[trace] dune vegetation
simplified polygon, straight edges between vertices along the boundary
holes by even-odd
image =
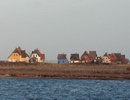
[[[125,65],[103,65],[85,64],[61,64],[49,63],[37,64],[19,63],[8,63],[4,62],[6,63],[0,63],[0,77],[3,78],[43,78],[66,79],[130,79],[130,66],[129,64]]]

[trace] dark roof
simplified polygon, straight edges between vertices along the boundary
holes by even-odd
[[[82,54],[84,55],[88,55],[88,52],[86,51]]]
[[[58,54],[57,59],[67,59],[66,56],[66,54]]]
[[[71,54],[70,60],[80,60],[79,55],[80,54],[75,53],[77,54]]]
[[[91,59],[95,59],[97,56],[97,55],[96,51],[89,51],[89,57],[90,55]]]
[[[81,58],[87,56],[90,60],[94,60],[97,56],[96,51],[89,51],[89,54],[86,50],[81,57]]]
[[[37,48],[36,50],[35,48],[33,52],[32,50],[32,55],[34,53],[38,54],[38,55],[41,59],[41,60],[45,59],[45,54],[41,53],[39,49]]]
[[[29,55],[25,52],[27,51],[23,50],[19,47],[18,48],[14,48],[16,49],[11,53],[17,53],[23,57],[21,58],[29,57]]]
[[[122,55],[121,53],[110,53],[112,54],[107,54],[107,55],[110,59],[115,62],[118,61],[119,61],[123,63],[128,63],[128,59],[124,56],[126,55]],[[113,60],[113,59],[114,59],[115,60]]]
[[[23,51],[22,49],[22,52],[21,50],[22,58],[24,58],[29,57],[29,56],[24,49]]]
[[[125,55],[121,55],[121,58],[124,59],[126,58]]]
[[[115,61],[120,61],[121,59],[121,53],[113,53],[108,55],[111,57],[113,57],[117,60]]]
[[[107,51],[104,55],[104,56],[108,56]]]
[[[81,57],[81,58],[87,56],[89,58],[90,58],[89,55],[89,54],[86,50]]]

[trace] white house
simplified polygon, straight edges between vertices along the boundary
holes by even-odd
[[[30,58],[30,62],[32,63],[39,62],[39,63],[44,62],[45,58],[45,54],[41,53],[39,49],[34,49],[36,50],[32,51]]]
[[[106,64],[110,64],[111,62],[110,58],[106,56],[103,56],[102,59],[102,63]]]

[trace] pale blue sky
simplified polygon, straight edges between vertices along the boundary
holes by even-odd
[[[20,46],[28,52],[36,48],[38,48],[46,54],[46,59],[51,60],[55,60],[58,53],[67,53],[68,55],[76,52],[82,54],[85,50],[89,51],[90,50],[96,50],[99,55],[103,55],[106,51],[111,53],[112,52],[121,52],[127,55],[128,58],[130,58],[130,48],[129,44],[130,36],[130,0],[0,0],[0,42],[0,59],[6,59],[9,54],[15,47]]]

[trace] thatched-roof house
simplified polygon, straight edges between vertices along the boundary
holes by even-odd
[[[112,63],[119,64],[125,64],[129,63],[129,61],[125,56],[125,55],[120,54],[122,53],[115,53],[107,54],[106,52],[105,56],[106,56],[110,59]]]
[[[80,63],[80,59],[79,54],[75,53],[76,54],[71,54],[70,59],[70,63]]]
[[[44,62],[45,58],[45,54],[44,53],[40,53],[42,52],[38,49],[34,49],[36,50],[32,51],[30,58],[29,62],[30,61],[32,63],[33,63],[40,62],[38,63]]]
[[[25,52],[27,51],[23,50],[19,47],[17,48],[15,48],[15,49],[10,55],[8,58],[8,61],[11,62],[28,62],[29,60],[29,55]]]
[[[95,58],[96,60],[97,55],[96,51],[88,51],[90,52],[85,51],[81,57],[82,64],[83,63],[89,63],[94,62]]]

